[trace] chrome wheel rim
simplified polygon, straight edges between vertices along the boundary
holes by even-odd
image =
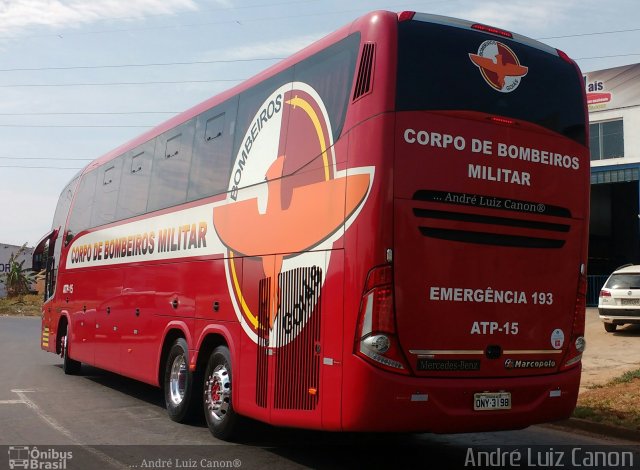
[[[209,376],[205,382],[204,401],[210,417],[217,421],[222,421],[229,410],[231,402],[231,389],[230,374],[224,365],[219,364]]]
[[[180,405],[184,399],[187,379],[187,367],[185,359],[183,355],[179,355],[173,361],[170,374],[169,386],[170,398],[174,405]]]

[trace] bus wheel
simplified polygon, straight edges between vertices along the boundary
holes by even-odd
[[[184,338],[177,338],[171,348],[167,358],[164,379],[164,391],[166,408],[169,416],[173,421],[180,422],[184,422],[192,418],[195,414],[196,407],[194,403],[197,399],[193,392],[193,387],[196,380],[193,373],[189,371],[189,365],[188,346]]]
[[[616,331],[617,327],[617,325],[613,323],[603,323],[605,331],[611,333]]]
[[[61,339],[61,356],[63,360],[63,370],[66,375],[75,375],[79,373],[81,369],[81,362],[71,359],[68,355],[68,337],[66,333]]]
[[[212,353],[208,361],[204,377],[204,412],[209,429],[214,437],[224,440],[230,440],[237,431],[239,417],[232,408],[232,373],[230,355],[228,348],[224,346],[218,346]]]

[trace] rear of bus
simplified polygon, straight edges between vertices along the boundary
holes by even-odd
[[[353,386],[358,398],[346,412],[346,427],[391,430],[454,432],[516,428],[569,417],[577,399],[584,342],[584,302],[588,235],[589,159],[584,92],[581,73],[573,61],[560,51],[510,32],[454,19],[405,12],[399,15],[393,196],[393,262],[370,275],[363,297],[355,349],[363,364],[357,375],[367,390]],[[388,419],[364,416],[364,410],[378,408]]]

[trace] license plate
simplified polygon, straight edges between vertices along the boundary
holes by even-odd
[[[621,305],[627,306],[629,305],[633,305],[637,306],[640,305],[640,299],[636,298],[632,299],[621,299]]]
[[[511,409],[511,393],[507,392],[499,392],[495,393],[478,393],[474,394],[474,410],[484,411],[489,410],[498,410]]]

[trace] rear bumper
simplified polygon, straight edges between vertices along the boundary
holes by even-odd
[[[615,308],[598,308],[600,320],[606,323],[616,323],[620,324],[625,323],[640,323],[640,308],[632,309],[621,307]]]
[[[567,371],[541,376],[510,378],[478,378],[466,379],[406,377],[380,371],[364,363],[354,363],[355,373],[345,373],[345,392],[343,398],[343,431],[417,432],[452,433],[519,429],[534,424],[565,419],[571,415],[576,403],[580,381],[581,367],[575,367]],[[503,391],[510,392],[512,397],[512,410],[473,411],[473,394],[484,391],[496,392]]]

